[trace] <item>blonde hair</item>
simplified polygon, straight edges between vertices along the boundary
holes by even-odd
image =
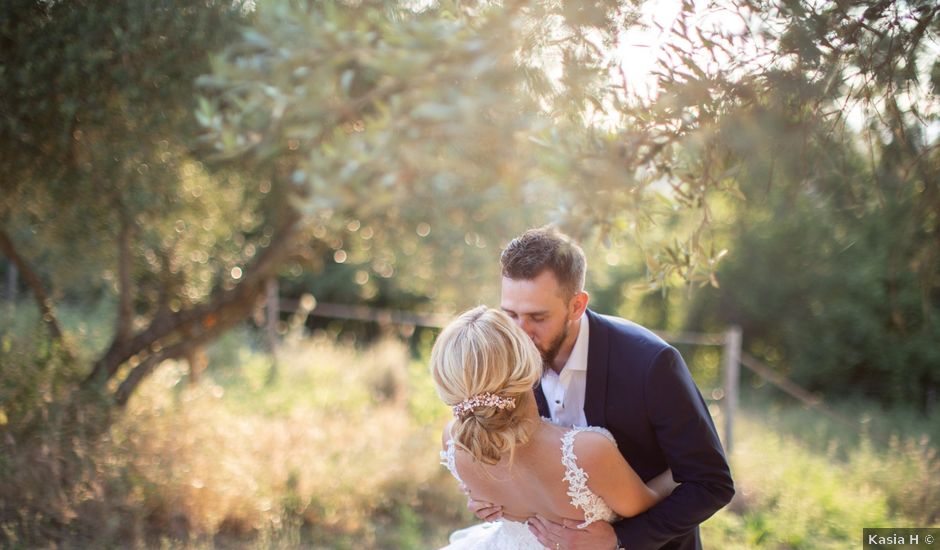
[[[489,393],[515,400],[515,407],[501,408],[494,406],[475,406],[470,411],[455,418],[451,431],[456,444],[468,452],[477,460],[487,464],[496,464],[507,452],[511,461],[516,446],[527,442],[535,423],[524,413],[534,399],[532,391],[541,374],[542,362],[539,352],[526,334],[503,311],[480,306],[465,312],[447,326],[438,337],[432,350],[430,364],[432,376],[439,396],[446,404],[452,407],[481,394]]]

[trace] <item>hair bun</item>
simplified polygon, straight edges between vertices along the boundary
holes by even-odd
[[[533,425],[526,413],[531,405],[532,389],[541,374],[541,356],[527,335],[502,311],[481,306],[462,314],[442,331],[434,345],[431,356],[431,372],[439,395],[444,402],[452,406],[456,418],[451,435],[459,446],[484,463],[495,464],[507,453],[512,457],[515,446],[527,441]]]

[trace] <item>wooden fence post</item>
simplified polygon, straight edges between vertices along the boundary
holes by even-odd
[[[724,363],[723,367],[724,371],[724,445],[727,455],[732,453],[734,417],[738,406],[740,366],[742,340],[742,332],[740,326],[730,326],[726,333],[723,354]]]
[[[273,383],[277,376],[278,364],[277,350],[278,344],[277,326],[279,319],[280,306],[279,301],[279,285],[276,277],[273,277],[267,281],[266,290],[266,328],[265,332],[267,342],[272,359],[272,364],[268,376],[267,383]]]

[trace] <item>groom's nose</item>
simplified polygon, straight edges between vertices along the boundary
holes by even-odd
[[[526,321],[524,318],[520,317],[515,320],[517,324],[534,342],[534,329],[531,323]]]

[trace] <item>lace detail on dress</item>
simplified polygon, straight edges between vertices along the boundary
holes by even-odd
[[[456,466],[456,447],[453,439],[449,439],[445,450],[440,451],[441,464],[447,467],[450,472],[454,476],[462,487],[464,484],[457,471]]]
[[[569,485],[567,493],[571,498],[571,504],[584,512],[584,522],[577,527],[583,528],[596,521],[613,521],[618,517],[603,500],[587,487],[588,474],[577,465],[577,458],[574,452],[573,446],[576,435],[584,431],[590,431],[602,434],[616,445],[616,441],[610,432],[603,428],[595,427],[576,427],[565,433],[562,439],[562,461],[566,471],[564,479]]]

